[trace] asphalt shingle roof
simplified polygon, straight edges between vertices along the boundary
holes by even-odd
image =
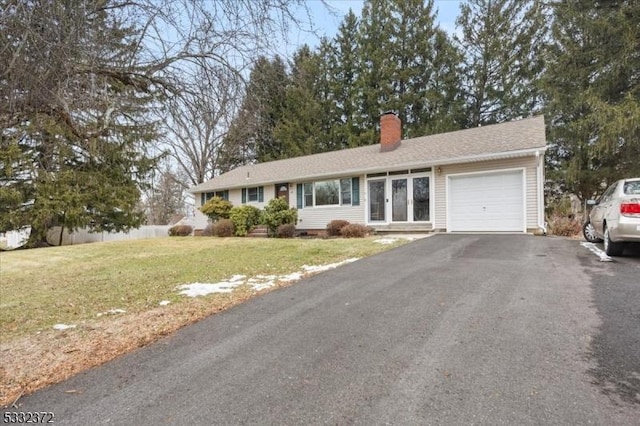
[[[391,170],[399,170],[412,167],[425,167],[528,155],[532,155],[536,150],[544,151],[546,147],[544,117],[539,116],[531,118],[463,130],[403,140],[400,146],[393,151],[381,152],[379,144],[256,164],[242,166],[214,178],[190,189],[192,193],[282,182],[311,180],[317,178],[334,177]]]

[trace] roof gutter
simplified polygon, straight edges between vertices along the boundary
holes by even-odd
[[[379,166],[367,168],[349,169],[329,173],[283,177],[276,180],[261,181],[257,180],[255,181],[247,180],[241,184],[237,185],[216,187],[196,190],[189,189],[187,192],[194,194],[203,192],[227,189],[236,189],[249,186],[273,184],[280,183],[284,181],[291,180],[298,182],[321,178],[330,178],[351,175],[360,175],[370,173],[417,168],[431,167],[455,164],[461,164],[482,161],[486,161],[530,156],[534,155],[538,156],[546,151],[546,147],[535,148],[497,153],[475,155],[471,156],[456,157],[442,160],[418,161],[397,166],[389,167]]]

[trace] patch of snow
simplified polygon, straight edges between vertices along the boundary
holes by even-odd
[[[166,306],[170,304],[171,302],[167,300],[162,300],[164,301],[160,301],[159,304],[161,306]]]
[[[279,278],[277,275],[257,275],[257,276],[248,280],[249,283],[254,283],[264,281],[270,281],[275,280]]]
[[[274,286],[277,283],[274,281],[265,281],[267,282],[260,283],[256,283],[252,285],[252,287],[254,290],[255,291],[260,291]]]
[[[281,281],[288,282],[293,282],[299,280],[303,277],[303,273],[299,272],[295,272],[290,274],[281,276],[279,280]]]
[[[275,286],[278,281],[281,281],[282,276],[272,275],[256,275],[258,276],[248,279],[247,284],[255,291],[259,291]]]
[[[274,286],[279,282],[293,282],[299,280],[308,274],[313,274],[335,268],[344,264],[356,261],[359,258],[351,258],[344,261],[325,265],[313,266],[303,265],[303,271],[294,272],[286,275],[260,275],[247,279],[245,275],[234,275],[226,281],[222,281],[217,283],[195,283],[180,285],[176,287],[180,294],[190,297],[196,297],[216,293],[230,293],[238,287],[245,284],[250,286],[255,291],[260,291]]]
[[[608,256],[605,252],[598,248],[594,243],[588,242],[581,242],[581,245],[586,248],[590,251],[598,256],[601,262],[612,262],[613,260],[612,258]]]
[[[62,331],[64,330],[76,328],[76,325],[71,325],[63,324],[59,323],[61,324],[55,324],[53,327],[53,329]]]
[[[179,294],[182,294],[191,297],[203,296],[214,293],[231,293],[234,289],[236,287],[243,283],[237,282],[233,283],[224,281],[217,283],[196,283],[181,285],[176,288],[180,290]]]
[[[358,260],[358,258],[351,258],[343,261],[331,264],[323,265],[319,265],[313,266],[303,265],[304,271],[308,273],[314,273],[326,271],[337,267],[345,264],[354,262]]]
[[[111,310],[97,314],[97,317],[100,317],[104,315],[114,315],[119,314],[126,313],[126,311],[122,309],[111,309]]]
[[[376,243],[381,244],[382,244],[386,245],[395,243],[398,240],[395,238],[381,238],[373,241]]]

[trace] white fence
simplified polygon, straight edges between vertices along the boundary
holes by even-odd
[[[132,240],[152,238],[168,237],[168,230],[172,227],[169,225],[153,225],[149,226],[141,226],[140,228],[131,230],[127,233],[122,232],[118,233],[111,233],[105,232],[91,233],[85,229],[76,230],[76,232],[70,233],[65,229],[62,239],[62,245],[72,245],[96,242],[127,240]],[[59,245],[61,228],[59,227],[54,227],[47,232],[47,242],[52,245]]]
[[[0,249],[5,250],[11,250],[20,247],[26,243],[31,231],[30,227],[21,230],[17,230],[11,231],[4,233],[0,233]]]
[[[72,233],[65,229],[62,241],[62,245],[74,245],[87,243],[107,241],[130,240],[153,238],[168,237],[168,230],[172,227],[169,225],[164,226],[158,225],[152,226],[142,226],[127,233],[111,233],[105,232],[91,233],[84,228]],[[4,233],[0,233],[0,250],[10,250],[18,248],[25,244],[30,236],[31,228],[29,227],[22,230],[11,231]],[[59,245],[60,241],[60,237],[61,227],[52,227],[47,234],[47,242],[52,245]]]

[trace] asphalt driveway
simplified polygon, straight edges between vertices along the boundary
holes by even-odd
[[[58,424],[280,424],[599,424],[638,424],[640,405],[604,393],[593,373],[601,366],[591,346],[605,323],[593,292],[594,274],[616,273],[573,240],[513,235],[438,235],[320,274],[288,288],[276,291],[188,327],[157,343],[21,400],[20,411],[53,411]]]

